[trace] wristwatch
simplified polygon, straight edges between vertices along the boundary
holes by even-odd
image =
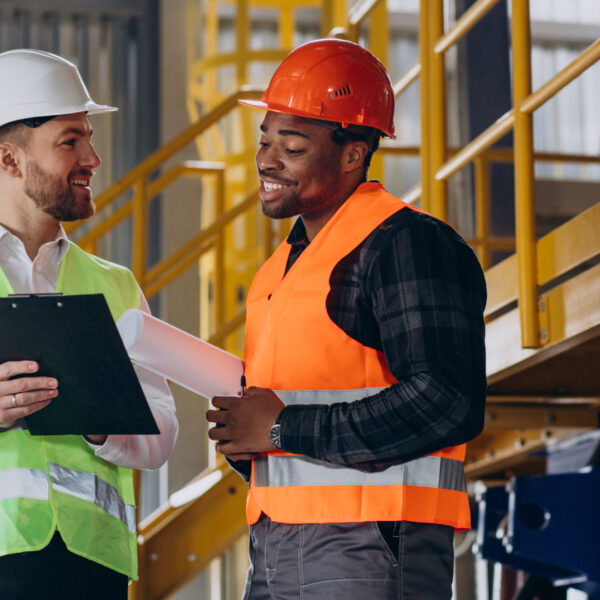
[[[276,449],[281,449],[281,428],[280,417],[278,417],[273,423],[269,431],[269,438],[271,442]]]

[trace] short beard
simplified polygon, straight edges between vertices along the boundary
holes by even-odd
[[[67,183],[43,170],[37,162],[28,159],[26,166],[26,175],[25,192],[38,207],[58,221],[69,222],[88,218],[94,214],[95,206],[91,198],[83,201],[79,201]]]
[[[288,198],[277,206],[271,206],[270,203],[262,201],[262,209],[265,216],[274,219],[281,219],[318,212],[327,208],[331,200],[336,197],[341,187],[341,177],[338,175],[328,182],[328,187],[320,195],[307,198],[300,198],[296,196]]]

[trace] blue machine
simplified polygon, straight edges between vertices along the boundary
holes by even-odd
[[[587,466],[575,472],[512,478],[506,486],[487,487],[479,499],[479,508],[476,550],[480,556],[487,560],[500,563],[550,581],[556,586],[575,587],[584,591],[593,598],[600,598],[600,467]]]

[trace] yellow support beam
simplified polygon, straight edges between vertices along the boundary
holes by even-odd
[[[145,278],[147,263],[147,230],[148,200],[147,179],[144,177],[137,180],[133,187],[134,193],[132,202],[133,226],[132,269],[133,274],[140,285],[143,287]]]
[[[236,0],[236,17],[235,21],[236,27],[236,38],[237,42],[236,49],[236,79],[238,88],[247,84],[247,54],[250,49],[249,39],[250,31],[249,0]]]
[[[358,42],[360,31],[360,26],[363,22],[380,3],[385,3],[385,0],[359,0],[354,3],[348,13],[348,39],[355,42]]]
[[[373,8],[370,12],[369,23],[369,49],[384,65],[388,65],[389,43],[389,29],[387,8],[385,0],[381,0]],[[371,179],[384,180],[384,162],[382,154],[375,153],[372,158],[368,176]]]
[[[484,270],[488,269],[491,263],[490,247],[489,243],[490,231],[490,216],[489,212],[490,184],[490,170],[489,163],[481,157],[475,158],[474,167],[475,209],[476,236],[480,243],[478,250],[478,256],[481,264]]]
[[[521,339],[523,348],[534,348],[540,345],[537,311],[537,298],[535,208],[534,173],[533,168],[533,126],[531,114],[522,111],[521,104],[531,93],[531,49],[529,3],[522,0],[512,0],[513,78],[513,103],[515,112],[514,133],[515,163],[515,212],[517,251],[519,270],[519,308],[521,328]]]
[[[134,587],[136,600],[160,600],[171,595],[208,566],[210,562],[224,553],[247,529],[245,517],[246,485],[241,478],[226,465],[221,465],[222,479],[198,498],[179,508],[168,506],[162,508],[154,517],[142,524],[139,536],[140,558],[140,580]]]
[[[600,255],[600,202],[590,208],[553,231],[538,242],[538,284],[543,285],[567,273],[576,267]]]
[[[485,417],[485,427],[487,431],[500,430],[529,429],[551,427],[586,428],[598,421],[600,409],[598,405],[550,405],[545,406],[530,404],[519,403],[517,404],[488,404]]]
[[[600,304],[597,300],[600,296],[600,265],[596,265],[552,289],[545,294],[548,314],[547,344],[537,348],[522,348],[520,342],[520,322],[518,310],[514,309],[503,315],[488,322],[486,329],[486,346],[491,349],[487,356],[487,372],[490,385],[500,385],[503,381],[517,373],[521,373],[564,351],[565,352],[588,340],[600,338]],[[581,360],[595,358],[596,354],[592,353],[587,356],[582,356]],[[595,376],[592,365],[589,377]],[[536,303],[536,321],[539,308]]]
[[[431,213],[432,177],[431,144],[431,125],[427,108],[431,99],[431,54],[429,50],[431,45],[430,28],[431,21],[429,17],[430,4],[429,0],[420,0],[419,19],[419,44],[421,71],[420,83],[421,131],[421,154],[420,158],[421,170],[421,207]]]
[[[429,97],[427,103],[422,104],[422,110],[428,109],[427,117],[430,122],[428,130],[431,137],[429,145],[431,154],[429,175],[431,179],[430,188],[431,197],[430,204],[430,209],[433,215],[447,222],[447,185],[445,180],[436,179],[433,175],[446,161],[447,134],[446,117],[445,62],[444,53],[439,54],[434,52],[433,46],[443,33],[444,29],[444,5],[443,0],[428,0],[428,42],[426,51],[428,55],[427,61],[430,70],[429,85]]]
[[[344,31],[344,38],[347,38],[347,18],[345,2],[344,0],[324,0],[322,4],[321,35],[323,37],[327,37],[331,35],[332,30],[336,29],[336,33],[340,33]]]
[[[543,286],[600,255],[600,202],[571,219],[542,238],[537,243],[537,285]],[[486,316],[490,316],[518,298],[517,258],[514,254],[486,271],[486,278],[488,290],[488,302],[486,308]]]

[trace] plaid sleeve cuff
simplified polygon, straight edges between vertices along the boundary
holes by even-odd
[[[317,446],[320,430],[320,424],[323,411],[328,407],[321,405],[291,405],[285,407],[280,415],[281,429],[281,439],[282,449],[287,452],[306,455],[313,457],[318,457],[318,450]]]

